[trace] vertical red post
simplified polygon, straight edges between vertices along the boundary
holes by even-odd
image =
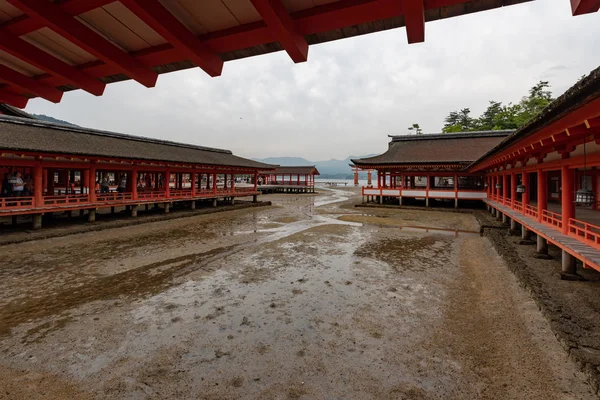
[[[43,171],[41,165],[36,165],[33,170],[34,190],[34,205],[37,207],[41,207],[44,205],[43,194],[43,182],[42,173]]]
[[[167,170],[164,172],[165,178],[165,185],[164,192],[166,198],[170,197],[170,184],[171,174],[169,170]]]
[[[196,172],[197,171],[193,170],[191,172],[191,193],[192,197],[195,197],[196,195],[197,175]]]
[[[217,195],[217,174],[215,171],[212,175],[213,190],[213,194]]]
[[[503,172],[502,179],[502,189],[503,203],[505,206],[507,202],[508,192],[508,174],[504,173]]]
[[[530,184],[529,173],[523,169],[521,181],[522,179],[522,184],[525,188],[525,192],[522,195],[522,201],[523,207],[522,211],[524,215],[527,204],[528,206],[530,199],[530,191],[529,182]]]
[[[235,190],[235,173],[232,172],[231,175],[231,192],[233,193]]]
[[[81,184],[81,194],[84,194],[85,192],[84,188],[85,189],[87,188],[89,194],[90,182],[90,178],[89,169],[88,171],[87,169],[82,171],[83,173],[83,178]]]
[[[568,166],[564,165],[561,168],[562,191],[561,196],[562,220],[562,233],[566,235],[569,233],[569,218],[575,218],[575,213],[573,193],[574,191],[574,171],[570,170]]]
[[[511,196],[511,209],[514,209],[517,195],[516,188],[516,174],[515,172],[511,172],[510,186]]]
[[[138,190],[137,186],[138,182],[138,169],[134,167],[131,171],[130,176],[130,187],[133,201],[138,199]]]
[[[254,175],[254,191],[257,191],[258,181],[258,172],[255,172]]]
[[[91,186],[89,192],[88,198],[89,202],[93,203],[96,202],[96,190],[95,192],[96,184],[96,167],[95,165],[91,165],[89,169],[89,174],[91,182]],[[51,176],[52,180],[53,182],[53,176]]]
[[[537,172],[537,182],[538,186],[537,190],[538,202],[537,200],[538,216],[538,221],[541,222],[542,220],[543,210],[547,210],[547,173],[540,169]]]

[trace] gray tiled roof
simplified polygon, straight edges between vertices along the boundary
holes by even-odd
[[[253,169],[274,169],[276,165],[265,164],[233,155],[231,151],[135,136],[98,130],[60,125],[42,121],[0,115],[0,149],[9,150],[51,153],[55,154],[78,155],[151,161],[156,161],[197,164],[217,166],[229,166]]]

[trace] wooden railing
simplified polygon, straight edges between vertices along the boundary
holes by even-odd
[[[44,196],[43,201],[44,199],[44,206],[54,206],[69,205],[87,203],[89,200],[89,195],[85,194],[71,194],[73,195],[59,196]]]
[[[6,198],[0,198],[0,209],[16,209],[21,208],[32,207],[34,202],[34,197],[8,197]]]
[[[165,192],[161,190],[162,191],[142,191],[138,192],[138,200],[156,199],[165,197]]]
[[[546,210],[542,210],[542,222],[555,227],[558,228],[562,228],[562,223],[563,225],[561,214],[556,213]]]
[[[525,206],[525,215],[527,215],[532,217],[536,219],[538,218],[538,211],[537,207],[528,204],[526,205]]]
[[[257,191],[253,188],[255,187],[235,187],[235,192],[238,193],[254,192]]]
[[[571,218],[569,220],[569,235],[576,237],[576,238],[585,242],[598,249],[600,249],[600,227],[590,224]]]
[[[191,197],[192,195],[192,190],[190,189],[171,189],[170,192],[170,197]]]
[[[120,192],[111,192],[113,193],[109,193],[99,194],[97,195],[96,200],[98,202],[108,202],[127,201],[132,200],[132,193],[130,192],[118,193]]]
[[[522,213],[523,211],[523,206],[522,202],[516,201],[515,199],[513,209],[517,211]]]

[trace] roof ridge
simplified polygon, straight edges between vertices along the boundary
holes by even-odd
[[[417,135],[388,135],[388,137],[392,138],[392,142],[405,141],[427,140],[448,139],[458,139],[480,137],[487,137],[508,136],[516,130],[502,130],[480,131],[457,132],[447,133],[441,133]]]
[[[41,127],[52,129],[67,131],[98,136],[118,138],[119,139],[166,145],[175,147],[188,148],[219,153],[229,154],[233,154],[231,150],[222,149],[183,143],[160,139],[146,137],[95,129],[76,126],[69,126],[47,121],[43,121],[38,119],[33,119],[3,115],[0,115],[0,122]]]

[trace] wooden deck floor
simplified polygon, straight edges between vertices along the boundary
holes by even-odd
[[[537,234],[545,238],[550,242],[561,248],[579,259],[590,267],[600,271],[600,252],[592,247],[573,237],[561,233],[560,231],[520,213],[492,200],[487,199],[486,203],[515,220]]]

